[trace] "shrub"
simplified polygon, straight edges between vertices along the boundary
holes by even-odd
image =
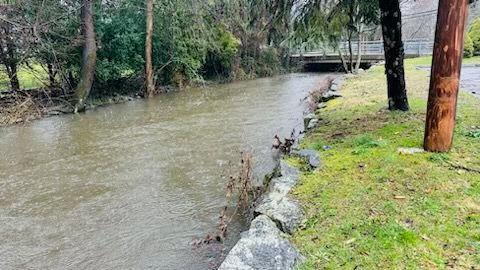
[[[474,54],[474,47],[473,42],[469,34],[467,33],[465,37],[464,46],[464,57],[469,58],[473,56]]]
[[[469,35],[473,42],[474,51],[474,55],[480,55],[480,18],[477,18],[472,25],[469,32]]]
[[[234,61],[237,55],[238,49],[241,43],[231,32],[227,30],[223,27],[219,27],[218,29],[214,29],[214,39],[209,43],[209,47],[207,52],[206,59],[205,63],[203,67],[204,73],[208,76],[220,75],[225,76],[229,76],[231,72],[233,67]]]
[[[280,70],[281,64],[279,55],[277,49],[272,47],[268,47],[260,51],[260,54],[254,66],[254,70],[256,75],[260,77],[272,76],[273,75]]]

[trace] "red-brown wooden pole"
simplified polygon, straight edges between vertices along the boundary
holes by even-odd
[[[425,150],[433,152],[446,152],[450,150],[453,140],[458,92],[463,54],[464,31],[468,14],[468,0],[440,0],[439,4],[434,48],[432,66],[425,133],[424,146]]]

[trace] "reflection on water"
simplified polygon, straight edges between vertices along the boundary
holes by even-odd
[[[273,166],[270,150],[272,138],[276,133],[287,137],[293,128],[301,131],[303,104],[301,100],[310,88],[325,76],[296,74],[166,94],[149,101],[141,100],[99,109],[85,114],[50,118],[22,126],[16,126],[0,130],[0,269],[207,269],[209,260],[204,253],[192,249],[189,242],[214,229],[221,206],[225,203],[224,193],[225,183],[221,176],[228,162],[239,160],[239,151],[246,149],[254,153],[256,174],[263,175]],[[234,243],[243,225],[238,221],[231,227],[227,247]]]

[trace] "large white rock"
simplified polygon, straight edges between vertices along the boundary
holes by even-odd
[[[332,91],[327,91],[327,92],[323,94],[321,98],[321,102],[327,102],[334,99],[341,97],[342,97],[342,95],[336,92]]]
[[[312,129],[317,127],[319,123],[319,120],[317,119],[311,119],[309,123],[308,124],[307,129]]]
[[[311,113],[312,114],[309,114],[305,116],[304,117],[304,128],[307,129],[310,123],[313,119],[317,119],[316,118],[315,114]]]
[[[304,149],[302,150],[295,150],[291,151],[290,155],[299,157],[304,158],[307,160],[312,168],[316,168],[320,167],[321,163],[321,161],[319,153],[317,151],[308,149]]]
[[[299,173],[298,169],[282,161],[280,166],[281,168],[281,177],[272,179],[266,192],[261,198],[255,209],[255,214],[261,214],[267,216],[276,223],[283,232],[291,234],[298,228],[302,221],[303,217],[303,213],[298,202],[288,197],[288,194],[291,190],[299,181]]]
[[[282,231],[286,233],[292,234],[300,225],[302,223],[303,215],[300,205],[295,201],[289,198],[284,194],[289,187],[282,184],[275,183],[272,186],[272,191],[267,193],[262,197],[260,202],[256,208],[255,211],[256,214],[262,214],[267,216],[275,222],[276,222]]]
[[[249,231],[243,233],[239,242],[235,245],[219,268],[221,270],[285,270],[294,269],[294,267],[300,260],[300,255],[296,249],[289,242],[282,238],[281,233],[277,228],[274,222],[264,215],[260,215],[252,221]]]
[[[340,76],[336,78],[335,79],[332,83],[333,84],[338,85],[342,84],[345,80],[345,77],[344,76]]]
[[[317,109],[323,109],[327,107],[328,106],[324,103],[322,102],[317,105]]]
[[[297,183],[300,175],[300,173],[299,169],[291,165],[287,162],[285,160],[281,160],[280,163],[280,172],[281,176],[286,177],[291,177],[294,179],[295,183]]]

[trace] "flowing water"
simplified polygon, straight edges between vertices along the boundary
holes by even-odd
[[[228,167],[228,161],[239,161],[241,149],[254,153],[256,175],[261,175],[272,169],[273,161],[270,150],[273,135],[288,136],[293,129],[302,130],[303,100],[309,90],[327,75],[292,74],[283,76],[166,94],[149,101],[142,100],[101,108],[83,114],[49,118],[0,130],[0,269],[208,269],[215,254],[206,248],[196,249],[191,246],[192,240],[202,237],[214,230],[218,216],[225,202],[226,179],[222,177]],[[225,249],[230,248],[246,225],[238,220],[232,225]]]

